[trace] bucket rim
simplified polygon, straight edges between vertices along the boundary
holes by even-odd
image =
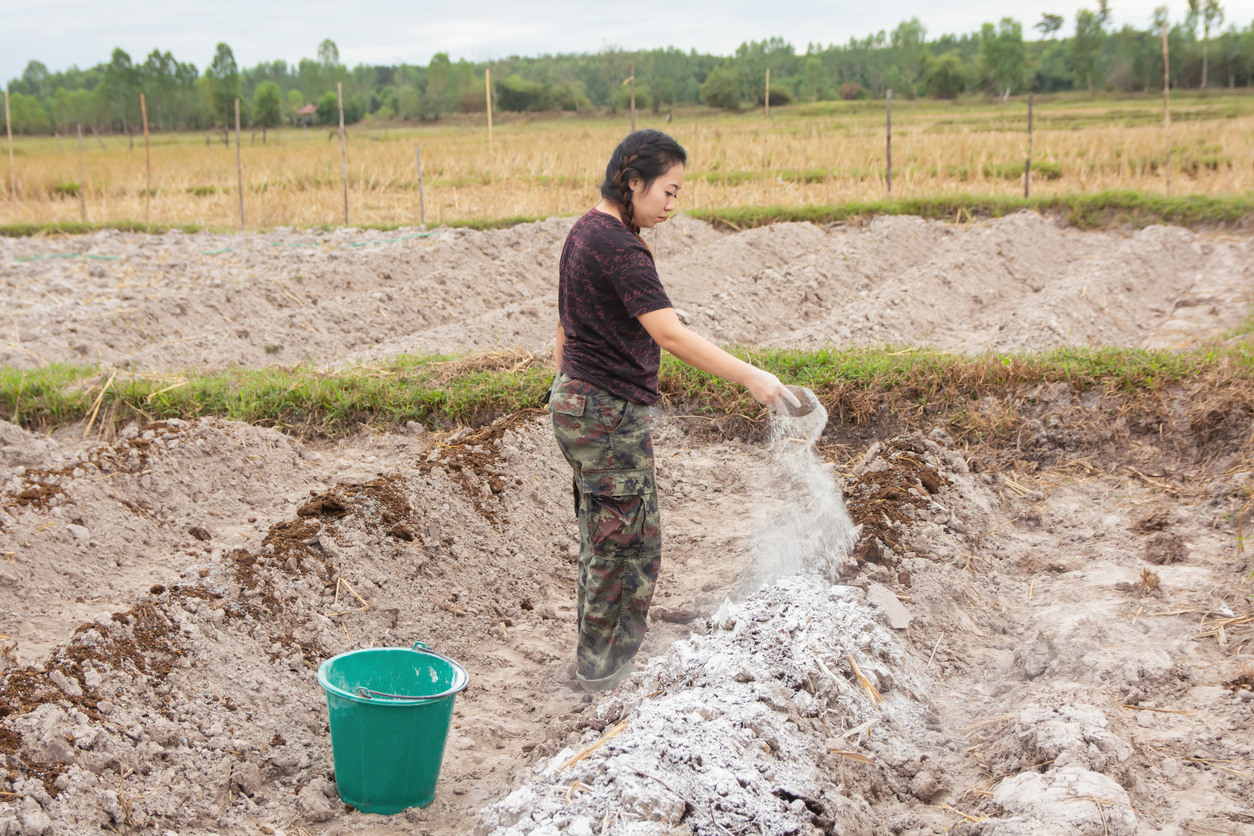
[[[411,647],[389,647],[361,648],[339,654],[321,663],[317,671],[317,682],[327,692],[340,698],[367,705],[398,707],[409,707],[452,697],[466,689],[469,683],[469,674],[462,665],[449,657],[428,649],[420,642]],[[433,656],[449,664],[454,670],[456,678],[452,687],[438,694],[407,699],[383,698],[366,698],[332,684],[327,677],[327,670],[338,660],[355,655],[381,651],[386,652],[410,652]]]

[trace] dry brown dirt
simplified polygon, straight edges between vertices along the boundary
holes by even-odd
[[[576,536],[566,470],[540,412],[452,433],[375,433],[312,444],[271,430],[215,419],[124,427],[106,443],[71,427],[45,437],[0,424],[0,834],[106,832],[204,834],[585,833],[811,834],[1253,833],[1254,654],[1249,563],[1239,536],[1250,527],[1252,425],[1239,409],[1219,439],[1182,419],[1151,434],[1113,415],[1102,399],[1056,384],[1015,405],[1032,431],[1019,451],[973,447],[930,425],[905,433],[831,426],[820,448],[864,536],[835,579],[784,578],[763,590],[765,532],[807,498],[787,481],[770,446],[710,435],[699,419],[659,413],[656,440],[666,542],[644,671],[616,693],[592,699],[571,687]],[[410,351],[544,350],[553,337],[555,262],[568,219],[501,231],[407,238],[411,231],[140,236],[103,233],[78,239],[0,240],[0,272],[12,321],[0,360],[12,367],[95,360],[152,372],[242,364],[370,362]],[[894,343],[966,351],[1099,344],[1174,347],[1213,339],[1245,318],[1254,290],[1251,240],[1168,228],[1081,234],[1026,214],[960,227],[900,217],[829,229],[789,224],[729,235],[683,217],[661,229],[656,246],[671,294],[693,327],[721,341],[802,346]],[[419,641],[460,660],[472,678],[458,705],[435,804],[388,818],[346,811],[336,798],[318,663],[345,649]],[[1065,778],[1090,789],[1068,801],[1071,819],[1046,803]],[[626,722],[575,774],[556,767]],[[837,647],[846,647],[885,699],[878,709]],[[905,605],[910,624],[895,630],[884,593]],[[18,260],[71,252],[115,258]]]

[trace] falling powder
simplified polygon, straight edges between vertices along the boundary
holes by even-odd
[[[820,459],[815,446],[826,425],[828,413],[811,390],[798,387],[789,387],[800,402],[800,407],[787,406],[784,413],[772,413],[770,420],[770,451],[780,473],[780,496],[784,502],[778,513],[764,523],[757,536],[757,556],[753,578],[754,588],[771,583],[782,576],[804,572],[818,572],[833,581],[837,579],[840,566],[855,544],[857,533],[846,510],[840,490],[828,469]]]

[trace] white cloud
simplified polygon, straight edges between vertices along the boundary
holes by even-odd
[[[912,0],[891,4],[740,0],[638,0],[628,6],[569,0],[479,0],[473,3],[417,3],[394,0],[314,0],[263,2],[216,0],[212,2],[121,0],[105,3],[65,0],[53,14],[41,5],[20,0],[0,0],[6,43],[0,54],[0,79],[19,76],[29,60],[39,60],[55,71],[76,64],[83,67],[107,60],[114,46],[126,49],[137,62],[155,47],[204,68],[220,40],[230,44],[243,67],[265,60],[312,58],[322,38],[335,39],[346,62],[426,64],[437,50],[473,60],[512,55],[596,51],[608,43],[629,49],[671,46],[728,55],[743,41],[781,35],[802,52],[808,42],[840,43],[895,26],[902,20],[917,15],[932,34],[974,32],[983,21],[996,21],[1008,12],[1022,22],[1027,35],[1043,11],[1064,14],[1068,30],[1077,7],[1096,4],[1075,0],[1019,3],[1011,7],[988,0],[940,4]],[[1158,0],[1115,1],[1113,11],[1114,25],[1146,26]],[[1232,0],[1225,4],[1227,21],[1245,27],[1254,17],[1254,0]],[[1184,0],[1171,0],[1173,19],[1183,17]]]

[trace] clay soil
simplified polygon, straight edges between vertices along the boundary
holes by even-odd
[[[655,436],[665,535],[663,567],[639,674],[617,692],[592,698],[573,687],[574,585],[578,547],[567,468],[538,409],[458,431],[375,432],[318,442],[222,419],[134,424],[84,440],[82,425],[43,436],[0,423],[0,833],[232,834],[679,833],[1254,834],[1254,618],[1244,534],[1252,528],[1251,409],[1238,403],[1197,423],[1186,391],[1164,394],[1163,423],[1149,428],[1120,413],[1117,397],[1054,383],[984,407],[1023,422],[1013,446],[990,444],[946,424],[830,426],[818,446],[862,536],[831,576],[772,577],[762,534],[808,496],[781,476],[777,448],[710,432],[708,422],[661,408]],[[554,323],[556,262],[569,221],[556,219],[497,232],[276,232],[251,236],[97,234],[78,239],[0,240],[6,311],[0,361],[12,367],[98,362],[155,374],[238,365],[370,362],[408,352],[549,351]],[[691,327],[721,342],[813,348],[827,344],[931,346],[962,352],[1098,345],[1175,348],[1215,342],[1244,320],[1254,297],[1254,240],[1165,227],[1081,234],[1026,214],[961,227],[896,217],[826,229],[800,223],[727,234],[682,217],[662,228],[655,244],[663,277]],[[386,818],[347,809],[337,798],[318,664],[349,649],[417,642],[459,660],[472,679],[457,705],[435,804]],[[558,769],[609,734],[577,767]]]

